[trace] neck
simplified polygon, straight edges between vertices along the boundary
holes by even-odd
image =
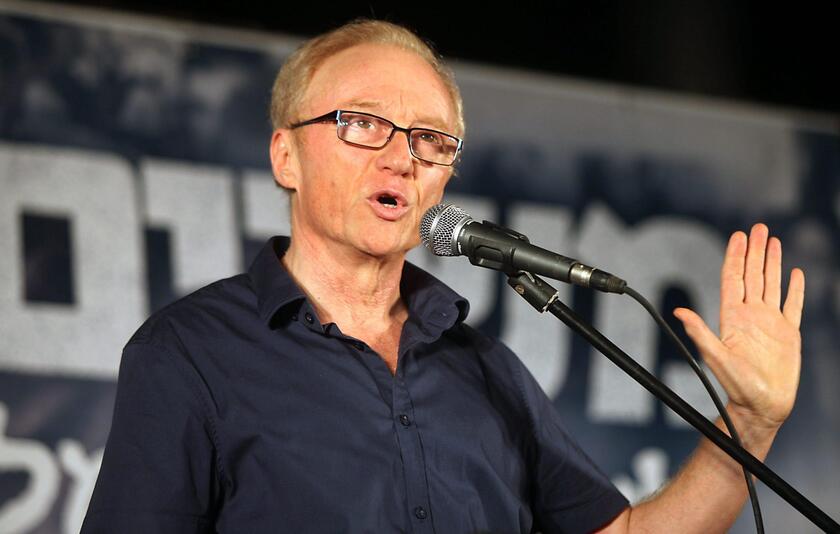
[[[322,323],[336,322],[344,333],[363,330],[378,329],[405,319],[407,312],[400,295],[400,282],[405,258],[404,254],[380,258],[369,255],[348,247],[338,247],[306,235],[300,235],[293,230],[290,246],[281,262],[295,281],[308,296]]]

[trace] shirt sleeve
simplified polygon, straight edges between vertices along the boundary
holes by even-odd
[[[202,399],[199,376],[184,357],[172,353],[164,347],[142,342],[132,342],[124,349],[119,374],[113,420],[98,478],[81,532],[85,534],[106,533],[201,533],[214,531],[215,508],[220,496],[220,492],[214,432]]]
[[[630,505],[627,500],[588,456],[565,428],[556,409],[528,369],[517,359],[517,371],[520,388],[532,420],[536,451],[534,512],[538,527],[545,533],[588,533],[606,525]]]

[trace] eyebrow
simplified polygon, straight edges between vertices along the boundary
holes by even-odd
[[[354,100],[342,105],[339,109],[355,110],[376,112],[375,114],[382,114],[382,106],[378,103],[374,101],[360,100]],[[450,129],[440,118],[428,117],[418,117],[416,122],[428,124],[433,128],[439,130],[444,133],[448,133]]]

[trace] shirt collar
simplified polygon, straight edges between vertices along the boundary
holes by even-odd
[[[276,236],[269,239],[255,258],[249,269],[249,274],[258,299],[258,309],[260,317],[265,323],[269,323],[278,311],[289,304],[306,298],[305,294],[296,284],[280,261],[290,244],[290,238],[283,236]]]
[[[469,309],[468,301],[446,285],[425,271],[406,261],[403,268],[401,283],[401,293],[409,310],[410,315],[416,317],[434,329],[446,329],[466,319]],[[261,319],[268,324],[280,310],[295,302],[306,299],[306,294],[296,284],[280,261],[290,244],[290,238],[285,236],[274,236],[267,241],[249,268],[249,274],[258,299],[258,310]]]

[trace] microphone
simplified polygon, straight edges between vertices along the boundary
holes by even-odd
[[[522,271],[544,276],[564,282],[612,293],[623,293],[627,282],[609,273],[586,265],[577,260],[560,255],[531,244],[526,236],[488,221],[478,222],[458,206],[447,204],[437,204],[425,212],[420,225],[420,236],[423,243],[434,254],[440,256],[466,255],[472,264],[512,274]]]

